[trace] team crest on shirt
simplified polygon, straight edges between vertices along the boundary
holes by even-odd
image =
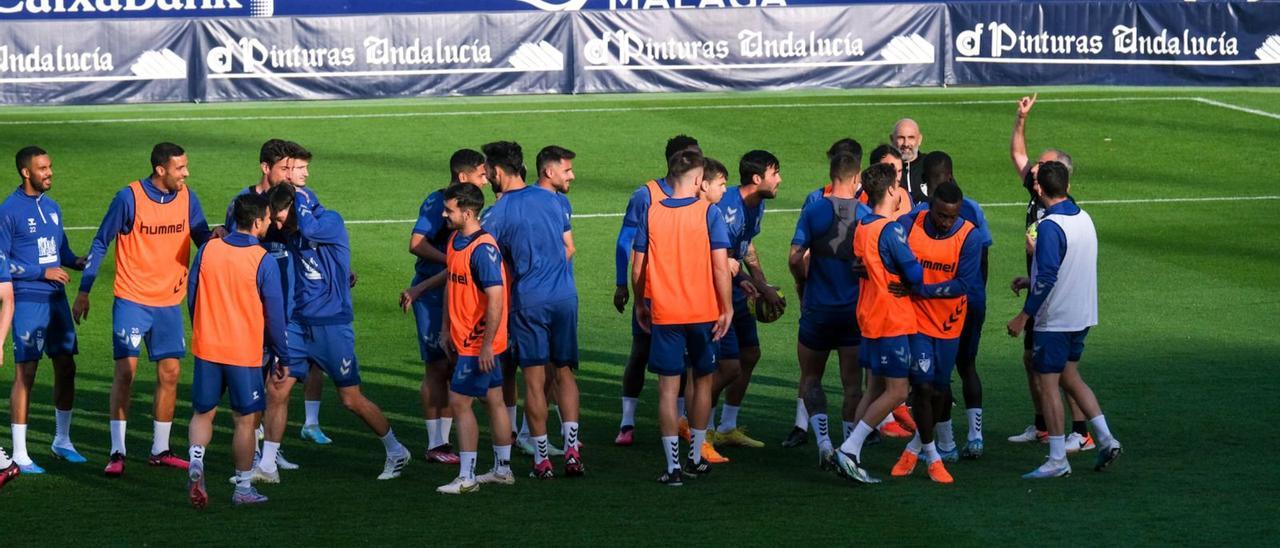
[[[37,226],[34,218],[28,218],[28,225],[29,233],[37,233]]]
[[[58,225],[59,223],[59,217],[58,213],[55,212],[50,214],[50,218],[53,224]]]

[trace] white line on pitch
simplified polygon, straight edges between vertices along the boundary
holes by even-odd
[[[1145,204],[1217,202],[1280,200],[1280,195],[1264,195],[1260,196],[1238,196],[1179,198],[1121,199],[1099,200],[1082,200],[1078,203],[1085,205]],[[408,224],[416,222],[416,219],[373,219],[371,220],[345,220],[346,225],[354,225]],[[589,213],[574,215],[574,219],[616,218],[623,217],[624,213]],[[1027,202],[1001,202],[982,204],[982,208],[1025,207]],[[93,226],[72,226],[64,229],[74,231],[95,230],[99,227]],[[766,210],[773,213],[799,213],[800,209],[792,208],[788,209],[772,209]]]
[[[1270,118],[1280,120],[1280,114],[1270,112],[1241,106],[1202,97],[1196,97],[1195,101],[1205,104],[1222,108]]]
[[[813,108],[884,107],[986,105],[1012,105],[1015,101],[1003,99],[999,100],[908,101],[876,102],[872,101],[795,103],[758,103],[617,107],[518,109],[374,113],[295,115],[209,116],[59,119],[47,120],[0,120],[0,126],[29,125],[67,125],[168,122],[301,120],[395,119],[399,118],[497,115],[531,115],[577,113],[618,113],[672,111],[743,110],[785,108],[803,109]],[[1167,101],[1195,101],[1197,97],[1183,96],[1160,96],[1144,97],[1121,97],[1040,99],[1041,103],[1089,103]]]

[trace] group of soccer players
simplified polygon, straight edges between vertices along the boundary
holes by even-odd
[[[187,494],[198,509],[208,503],[204,457],[217,407],[226,393],[234,419],[234,505],[266,502],[253,484],[281,482],[280,470],[296,469],[281,452],[292,388],[299,380],[307,383],[303,439],[330,444],[317,422],[323,377],[331,379],[342,403],[381,439],[386,453],[380,480],[398,478],[412,456],[377,405],[362,393],[353,326],[351,248],[344,220],[307,185],[311,153],[297,143],[272,138],[259,151],[261,179],[232,198],[222,226],[210,228],[196,194],[186,185],[188,158],[181,146],[162,142],[151,150],[151,173],[116,193],[86,255],[77,257],[67,241],[58,204],[48,197],[53,171],[49,153],[33,145],[16,153],[21,185],[0,207],[0,327],[13,330],[16,373],[10,399],[14,456],[0,452],[0,486],[20,474],[43,474],[25,447],[28,401],[39,360],[45,354],[54,362],[56,423],[53,456],[83,463],[70,438],[77,350],[75,326],[89,314],[89,294],[112,241],[116,241],[113,324],[115,369],[110,400],[111,453],[104,474],[120,478],[126,463],[125,431],[137,361],[144,343],[157,375],[150,465],[188,470]],[[985,316],[988,251],[993,240],[979,204],[962,193],[946,152],[920,153],[923,138],[915,121],[902,119],[863,167],[863,147],[853,138],[840,139],[826,151],[830,181],[805,197],[787,260],[801,308],[796,353],[799,373],[795,428],[782,444],[792,448],[816,440],[819,465],[862,483],[879,482],[862,466],[862,449],[885,436],[911,438],[890,474],[906,477],[922,459],[933,482],[954,482],[944,463],[983,456],[981,389],[975,362]],[[552,456],[562,456],[565,476],[584,476],[578,386],[578,310],[569,191],[576,153],[554,144],[539,150],[531,185],[520,144],[500,141],[452,154],[449,184],[424,199],[408,245],[417,262],[411,286],[401,294],[401,306],[414,314],[424,372],[419,395],[428,437],[427,461],[459,466],[458,477],[437,491],[450,494],[474,493],[483,483],[512,484],[511,449],[516,444],[533,456],[532,478],[555,478]],[[772,322],[788,308],[782,291],[765,276],[753,239],[762,231],[765,202],[779,195],[780,159],[766,150],[750,150],[737,161],[739,185],[729,188],[726,164],[704,155],[696,139],[681,134],[666,142],[666,174],[641,186],[631,196],[617,241],[615,306],[621,314],[631,303],[633,344],[622,378],[622,421],[614,444],[629,447],[635,440],[635,415],[647,368],[658,377],[659,427],[665,463],[658,481],[677,486],[729,461],[716,446],[763,447],[737,421],[761,349],[757,322]],[[1050,458],[1027,478],[1069,475],[1068,452],[1100,447],[1096,469],[1108,467],[1122,451],[1078,369],[1088,329],[1097,323],[1096,238],[1091,221],[1068,194],[1071,158],[1050,148],[1033,164],[1027,159],[1023,130],[1036,97],[1021,99],[1010,153],[1028,189],[1028,277],[1013,280],[1013,291],[1029,290],[1025,306],[1007,325],[1010,336],[1027,333],[1025,364],[1037,422],[1011,441],[1046,441]],[[183,300],[191,320],[194,363],[188,461],[169,447],[184,340]],[[822,379],[833,351],[840,367],[842,444],[833,443]],[[957,447],[951,427],[952,369],[959,369],[970,430],[964,449]],[[487,407],[495,462],[487,473],[476,475],[479,429],[472,407],[477,398]],[[67,301],[67,269],[84,270],[74,305]],[[1072,438],[1065,436],[1061,392],[1067,391],[1074,417]],[[550,410],[557,410],[562,450],[548,440]],[[517,402],[523,393],[524,425],[516,432]],[[449,441],[456,420],[458,452]],[[486,183],[495,199],[486,205]]]

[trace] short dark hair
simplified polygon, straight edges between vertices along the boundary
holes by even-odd
[[[265,195],[270,208],[273,212],[277,212],[291,210],[293,206],[295,198],[295,190],[293,186],[288,184],[283,184],[270,188]]]
[[[254,221],[262,218],[266,216],[270,205],[265,196],[253,193],[247,193],[236,198],[232,204],[232,217],[235,221],[238,228],[244,230],[252,227]]]
[[[288,142],[280,139],[272,138],[263,143],[260,149],[259,161],[263,164],[267,164],[270,168],[280,161],[289,157],[290,146]]]
[[[860,158],[852,154],[840,152],[829,158],[829,176],[832,181],[848,179],[858,174],[860,169]]]
[[[926,185],[937,185],[954,180],[953,165],[951,157],[946,153],[942,151],[934,151],[925,156],[923,163],[923,168],[922,177]]]
[[[726,167],[722,162],[710,157],[704,157],[704,161],[703,165],[704,171],[704,179],[709,180],[713,179],[717,176],[723,176],[727,178],[728,173]]]
[[[862,189],[868,197],[868,205],[873,208],[883,201],[889,190],[895,184],[896,174],[894,168],[886,164],[874,163],[861,173],[861,179]]]
[[[475,185],[465,184],[467,185],[453,185],[446,188],[444,192],[444,201],[456,200],[459,208],[473,211],[478,216],[484,206],[485,200],[483,192]]]
[[[963,201],[964,195],[958,184],[952,180],[948,180],[938,184],[932,189],[930,201],[948,204],[957,204]]]
[[[902,153],[894,146],[887,144],[880,144],[870,153],[870,164],[878,164],[887,156],[891,156],[900,160],[902,159]]]
[[[22,148],[16,153],[15,160],[16,167],[20,177],[23,168],[29,168],[33,159],[39,156],[47,155],[47,152],[40,147],[32,145]]]
[[[558,163],[564,160],[572,160],[576,158],[576,153],[565,148],[555,145],[549,145],[540,150],[536,157],[535,164],[537,170],[538,178],[542,177],[544,168],[553,163]]]
[[[842,153],[854,156],[856,167],[860,168],[863,152],[861,144],[853,138],[846,137],[836,141],[827,151],[827,156],[829,160]]]
[[[463,148],[454,152],[450,159],[451,182],[459,182],[459,176],[463,171],[467,171],[485,164],[485,156],[477,150]]]
[[[684,150],[676,152],[669,160],[668,165],[668,176],[673,179],[677,179],[694,169],[703,167],[705,162],[703,155],[699,151],[691,150]]]
[[[669,161],[676,153],[684,150],[693,149],[701,150],[698,141],[694,138],[688,135],[680,134],[669,139],[666,144],[665,153],[664,157]]]
[[[501,167],[509,174],[524,174],[522,147],[518,143],[509,141],[499,141],[482,145],[482,151],[486,158],[486,165]]]
[[[286,154],[288,158],[307,161],[310,161],[313,157],[310,151],[298,143],[290,141],[286,141]]]
[[[1059,198],[1067,196],[1070,172],[1064,163],[1056,161],[1049,161],[1040,165],[1035,178],[1040,187],[1042,196],[1046,198]]]
[[[158,166],[166,165],[171,158],[185,155],[184,149],[176,144],[168,142],[163,142],[155,145],[152,150],[150,160],[153,171]]]
[[[770,167],[780,168],[780,164],[776,156],[767,151],[761,150],[752,150],[743,155],[740,161],[739,166],[740,181],[742,185],[748,185],[753,184],[753,176],[758,175],[763,176]]]

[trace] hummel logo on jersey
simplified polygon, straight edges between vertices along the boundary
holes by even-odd
[[[24,332],[21,336],[17,337],[22,341],[23,346],[30,346],[30,332]]]
[[[159,235],[178,234],[183,232],[185,228],[185,222],[180,222],[176,224],[164,225],[149,225],[140,222],[138,228],[140,233],[146,235]]]
[[[736,216],[738,212],[737,208],[730,207],[726,209],[726,214],[725,218],[726,224],[733,224],[736,220]]]
[[[496,263],[498,259],[498,255],[495,249],[489,247],[488,254],[490,261]]]
[[[903,244],[907,244],[907,238],[906,234],[901,225],[895,223],[892,227],[894,235],[899,242]]]
[[[340,373],[345,376],[351,372],[351,368],[353,361],[350,359],[344,358],[342,361],[342,365],[340,368]]]
[[[471,364],[466,362],[458,364],[458,375],[464,377],[470,375],[472,372]]]

